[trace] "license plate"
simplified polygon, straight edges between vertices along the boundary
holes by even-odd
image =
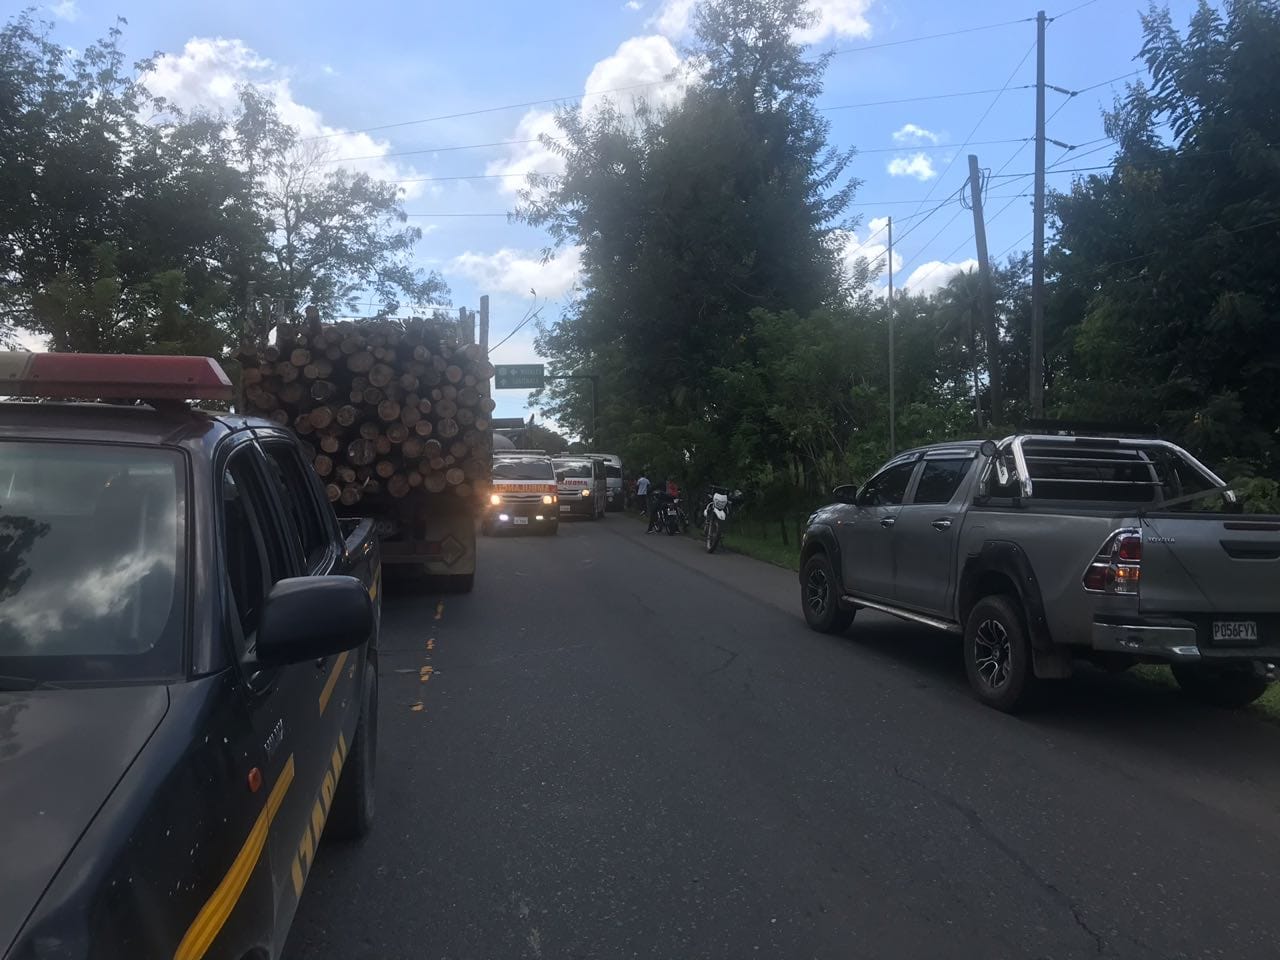
[[[512,521],[514,525],[529,525],[529,517],[514,517]]]
[[[570,512],[572,508],[571,506],[563,503],[560,507],[560,512],[563,513]]]
[[[1247,642],[1255,643],[1259,640],[1256,621],[1213,621],[1212,626],[1212,637],[1214,641]]]

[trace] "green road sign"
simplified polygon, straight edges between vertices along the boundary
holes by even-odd
[[[494,389],[536,389],[544,386],[544,366],[540,364],[516,364],[512,365],[495,365]]]

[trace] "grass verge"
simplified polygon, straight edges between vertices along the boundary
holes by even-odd
[[[799,545],[793,538],[789,544],[784,545],[778,536],[771,537],[754,532],[747,528],[735,528],[731,526],[724,539],[724,546],[731,550],[787,569],[798,570],[799,564]]]

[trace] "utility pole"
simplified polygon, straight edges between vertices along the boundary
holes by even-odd
[[[1030,342],[1030,402],[1032,418],[1044,418],[1044,348],[1043,344],[1045,296],[1044,283],[1045,153],[1045,37],[1046,17],[1043,10],[1037,13],[1037,58],[1035,164],[1033,230],[1032,322]]]
[[[896,414],[895,387],[894,298],[893,236],[892,218],[888,217],[887,222],[888,240],[887,256],[888,260],[888,351],[889,373],[889,412],[890,456],[896,454]]]
[[[490,321],[489,308],[489,295],[482,295],[480,298],[479,317],[479,343],[486,357],[488,356],[489,340],[489,325]]]
[[[990,422],[996,424],[1001,423],[1002,409],[1002,391],[1000,382],[998,356],[998,333],[994,310],[994,300],[983,207],[981,174],[977,156],[970,154],[968,158],[970,175],[969,179],[976,245],[980,276],[982,322],[983,334],[987,348],[988,385],[991,409]]]

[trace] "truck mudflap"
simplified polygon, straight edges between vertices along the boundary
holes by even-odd
[[[414,530],[412,536],[391,536],[381,542],[382,562],[389,564],[415,564],[424,566],[426,574],[444,576],[463,576],[475,573],[476,565],[475,521],[470,515],[428,517],[424,523],[424,529]]]
[[[1248,639],[1257,642],[1280,642],[1280,638],[1243,637],[1249,623],[1273,622],[1280,613],[1280,517],[1197,514],[1148,514],[1142,518],[1142,546],[1138,606],[1143,614],[1208,615],[1207,620],[1222,621],[1218,629],[1235,635],[1221,639]]]

